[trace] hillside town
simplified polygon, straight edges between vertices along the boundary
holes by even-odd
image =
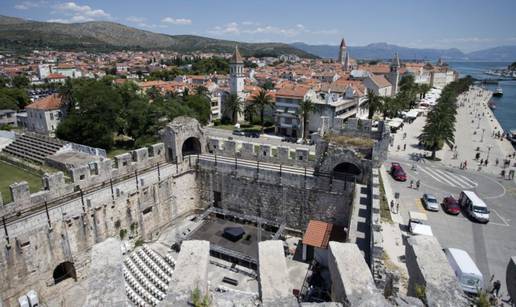
[[[516,153],[488,105],[493,93],[469,76],[462,76],[443,61],[403,60],[394,52],[390,59],[364,60],[355,58],[342,37],[336,58],[307,58],[286,54],[275,57],[254,57],[242,53],[237,42],[232,53],[152,51],[73,52],[46,49],[0,55],[0,213],[3,230],[0,235],[0,306],[297,306],[511,306],[516,289],[516,251],[512,243],[513,193]]]

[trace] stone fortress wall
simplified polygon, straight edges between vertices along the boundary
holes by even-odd
[[[48,287],[54,283],[53,270],[59,263],[72,262],[78,279],[86,278],[89,261],[89,252],[92,246],[110,237],[119,236],[122,230],[129,236],[146,240],[154,240],[163,228],[197,209],[199,203],[197,182],[194,169],[188,161],[175,165],[165,163],[164,145],[160,143],[115,157],[114,161],[109,159],[98,161],[70,170],[72,182],[66,183],[62,172],[43,176],[45,190],[31,194],[26,182],[12,184],[11,188],[14,202],[1,206],[0,215],[6,218],[8,237],[3,230],[0,235],[3,252],[0,256],[0,289],[3,300],[14,301],[29,288],[35,289],[45,297],[60,293],[60,286]],[[161,177],[159,181],[156,163],[161,163]],[[141,176],[136,183],[134,172],[141,172]],[[16,218],[17,212],[22,212],[21,218]],[[110,179],[115,182],[111,188]],[[47,202],[48,214],[45,208]]]

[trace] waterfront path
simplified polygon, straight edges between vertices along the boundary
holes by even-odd
[[[441,165],[459,169],[462,162],[467,161],[467,169],[477,171],[484,172],[499,176],[503,168],[505,159],[510,159],[510,167],[505,168],[507,175],[509,170],[516,170],[516,157],[507,157],[514,154],[515,150],[507,139],[494,137],[497,132],[503,133],[502,128],[487,105],[492,93],[477,87],[474,88],[458,97],[458,108],[455,137],[455,150],[446,145],[443,149],[437,152],[437,156],[441,161]],[[430,155],[430,152],[420,148],[418,137],[421,134],[426,121],[426,116],[420,116],[412,123],[405,123],[404,127],[394,135],[393,144],[390,148],[390,157],[396,160],[396,157],[414,159],[418,155]],[[415,164],[423,167],[435,164],[425,160],[421,160]],[[479,161],[488,159],[487,166],[483,165],[479,169]],[[474,159],[479,152],[479,160]],[[434,176],[440,177],[438,173]]]

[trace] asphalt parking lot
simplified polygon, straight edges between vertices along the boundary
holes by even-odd
[[[479,173],[474,171],[466,171],[444,167],[429,163],[417,165],[416,170],[412,170],[412,161],[398,160],[409,177],[406,182],[395,182],[389,175],[389,181],[393,191],[399,193],[400,213],[404,222],[408,223],[408,211],[414,211],[425,212],[435,237],[439,240],[443,248],[454,247],[467,251],[474,260],[484,276],[484,281],[488,282],[492,274],[503,283],[501,294],[506,298],[507,292],[505,285],[505,273],[510,257],[516,255],[516,189],[514,183],[507,182],[496,177]],[[462,212],[456,216],[447,214],[440,207],[438,212],[427,211],[423,208],[421,200],[423,193],[429,193],[435,196],[440,203],[445,196],[453,195],[457,199],[462,190],[468,190],[473,191],[482,198],[490,210],[490,222],[486,224],[481,224],[471,220]],[[410,187],[410,180],[421,180],[421,185],[419,190]],[[388,171],[390,165],[390,161],[384,164]]]

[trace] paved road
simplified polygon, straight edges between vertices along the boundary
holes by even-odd
[[[487,281],[493,273],[496,279],[503,281],[502,293],[506,295],[505,280],[505,270],[510,257],[516,255],[516,186],[512,183],[493,176],[473,171],[466,171],[427,162],[423,165],[418,165],[417,170],[411,170],[413,161],[396,157],[389,161],[400,162],[408,175],[408,182],[398,182],[389,177],[389,182],[394,192],[400,192],[400,213],[404,221],[408,222],[408,212],[413,210],[427,212],[428,221],[435,235],[443,247],[456,247],[467,251],[473,258]],[[462,190],[473,190],[486,202],[491,211],[490,222],[485,225],[471,221],[464,215],[452,216],[444,213],[442,209],[438,212],[428,212],[422,206],[420,200],[423,193],[431,193],[439,200],[449,195],[457,197]],[[410,180],[415,180],[421,180],[421,186],[419,190],[409,188]],[[385,168],[389,167],[390,163],[385,163]]]

